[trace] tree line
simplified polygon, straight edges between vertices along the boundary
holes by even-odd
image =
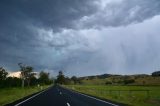
[[[66,77],[63,73],[63,71],[59,71],[59,73],[56,80],[55,79],[55,84],[63,84],[67,85],[72,84],[81,84],[82,83],[80,79],[75,76],[70,77],[72,78]]]
[[[33,70],[34,70],[33,67],[24,65],[25,64],[20,63],[18,64],[20,68],[20,78],[14,77],[8,77],[8,73],[7,70],[2,67],[0,67],[0,88],[9,87],[21,87],[19,86],[23,87],[27,86],[30,87],[28,86],[43,85],[48,85],[53,83],[53,79],[49,77],[50,74],[46,72],[42,71],[39,74],[37,79],[36,74]]]

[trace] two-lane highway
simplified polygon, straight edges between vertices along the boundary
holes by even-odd
[[[27,99],[15,104],[14,106],[118,106],[118,105],[108,102],[89,96],[76,92],[63,88],[59,86],[54,86],[52,87],[47,90],[37,94]]]

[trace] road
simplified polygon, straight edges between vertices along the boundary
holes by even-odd
[[[63,88],[59,86],[54,86],[44,91],[30,97],[26,99],[21,101],[18,103],[14,104],[14,106],[118,106],[118,105],[105,101],[86,95],[73,91]]]

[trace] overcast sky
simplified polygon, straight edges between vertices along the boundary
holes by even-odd
[[[149,74],[156,70],[160,70],[160,0],[0,0],[0,65],[10,71],[14,71],[19,70],[17,63],[21,62],[25,64],[33,66],[36,71],[45,70],[53,74],[57,74],[58,70],[63,70],[67,75],[72,76],[72,75],[81,76],[101,74],[107,73],[114,74],[140,74],[144,73]]]

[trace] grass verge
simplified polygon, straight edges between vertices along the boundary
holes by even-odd
[[[6,104],[11,103],[17,100],[32,94],[38,92],[47,88],[51,86],[47,85],[45,87],[44,85],[41,89],[40,87],[38,88],[37,86],[31,87],[27,87],[23,88],[19,87],[11,88],[2,88],[4,89],[0,88],[0,106],[2,106]]]

